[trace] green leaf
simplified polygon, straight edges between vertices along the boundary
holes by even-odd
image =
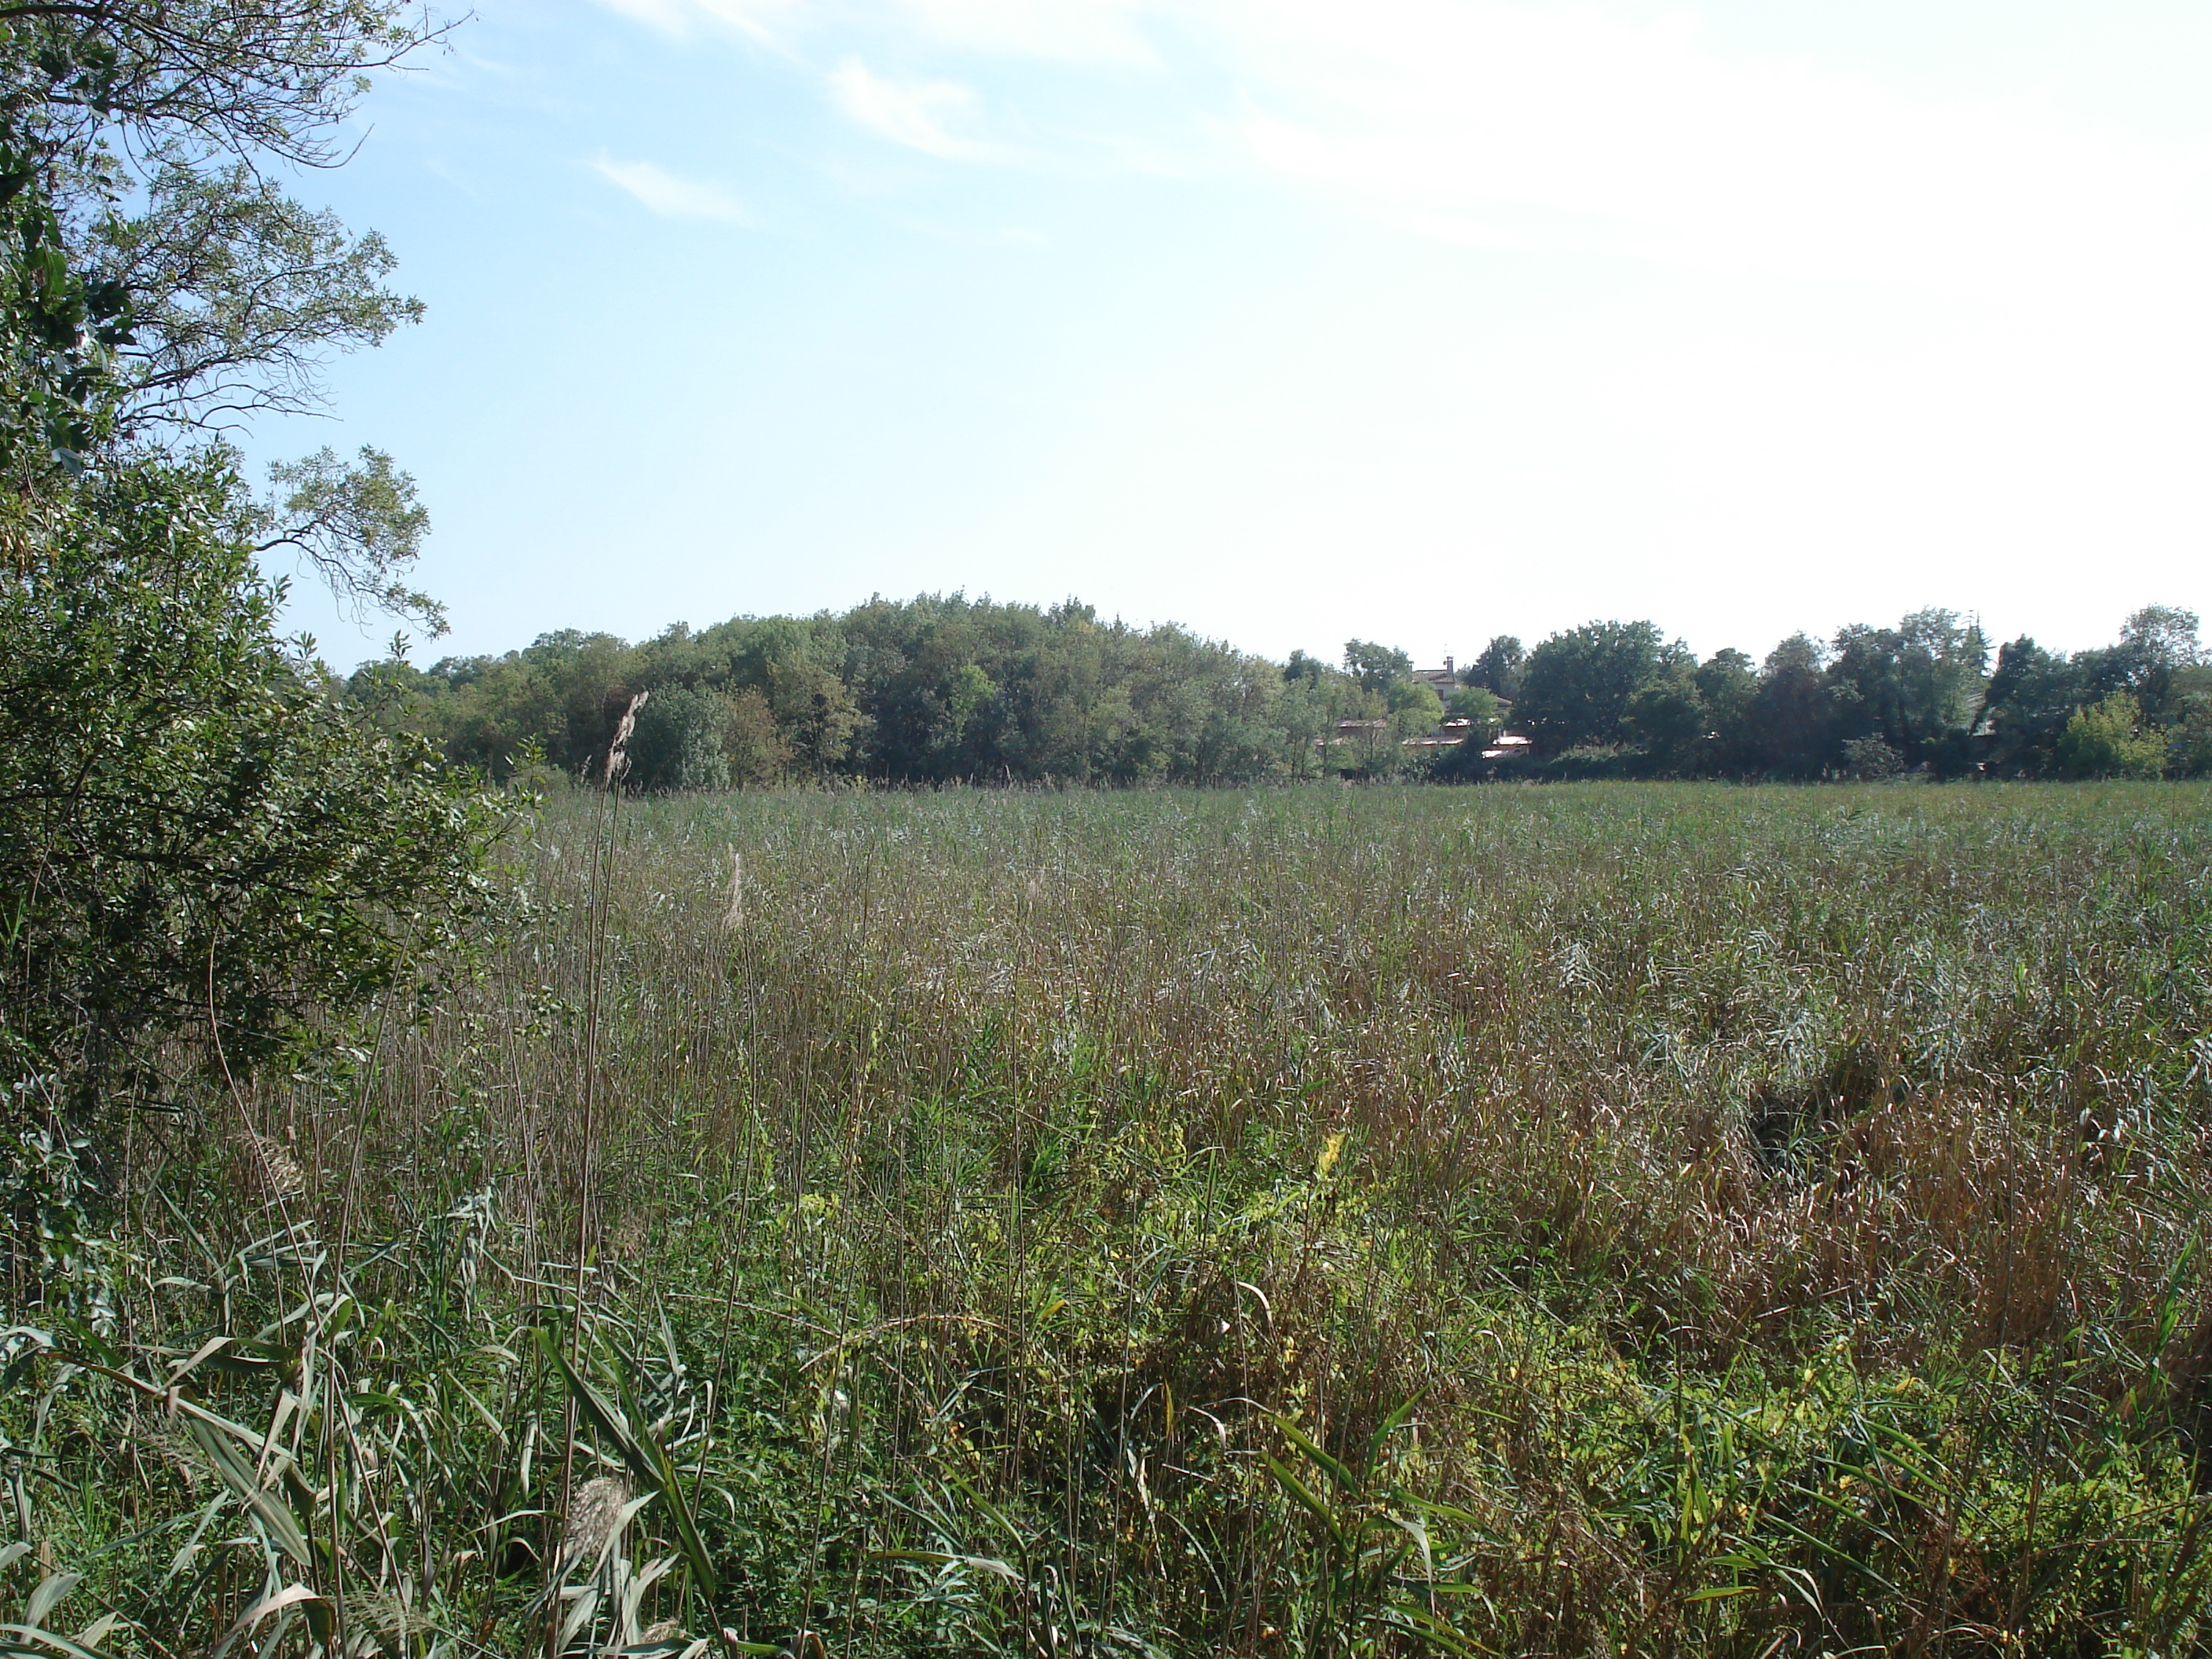
[[[536,1327],[536,1339],[543,1354],[562,1376],[580,1412],[619,1453],[625,1465],[639,1480],[665,1498],[665,1509],[696,1586],[713,1614],[719,1598],[719,1582],[703,1541],[696,1528],[674,1463],[665,1449],[643,1424],[626,1382],[617,1370],[612,1377],[623,1404],[611,1403],[575,1370],[549,1328]]]
[[[1323,1470],[1342,1490],[1356,1492],[1359,1484],[1344,1464],[1324,1449],[1294,1423],[1273,1413],[1267,1413],[1282,1434],[1310,1461]]]
[[[328,1642],[335,1632],[335,1611],[331,1602],[304,1585],[293,1584],[264,1596],[244,1613],[215,1650],[218,1659],[244,1635],[271,1614],[295,1607],[300,1607],[318,1642]]]
[[[75,1659],[109,1659],[102,1651],[57,1633],[26,1625],[0,1623],[0,1653],[25,1656],[28,1659],[51,1659],[39,1648],[4,1638],[19,1638],[38,1643]]]
[[[1287,1468],[1270,1454],[1263,1457],[1267,1467],[1279,1484],[1325,1525],[1340,1548],[1348,1547],[1349,1540],[1341,1526],[1328,1507]]]
[[[46,1577],[33,1592],[27,1604],[22,1623],[33,1627],[42,1626],[53,1609],[73,1591],[82,1581],[81,1574],[58,1572]]]
[[[958,1565],[989,1573],[1017,1584],[1024,1582],[1021,1575],[1007,1563],[990,1558],[956,1554],[928,1550],[893,1549],[870,1551],[872,1559],[908,1561],[938,1565]]]
[[[1369,1438],[1363,1454],[1361,1473],[1363,1478],[1372,1472],[1382,1456],[1389,1443],[1408,1421],[1426,1390],[1425,1387],[1409,1398],[1387,1417]]]
[[[218,1475],[264,1527],[271,1541],[301,1567],[310,1564],[310,1556],[303,1532],[289,1509],[258,1481],[252,1467],[246,1463],[233,1442],[210,1425],[196,1419],[187,1419],[186,1428],[208,1456]]]
[[[1390,1608],[1382,1621],[1419,1642],[1439,1651],[1456,1656],[1458,1659],[1483,1659],[1498,1652],[1462,1633],[1439,1615],[1416,1605]]]

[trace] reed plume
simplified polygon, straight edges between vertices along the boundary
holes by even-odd
[[[650,691],[640,690],[630,698],[618,722],[609,747],[603,777],[605,787],[612,788],[620,783],[629,769],[629,745],[634,734],[637,713],[647,703]]]

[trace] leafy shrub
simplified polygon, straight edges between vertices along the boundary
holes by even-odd
[[[2161,734],[2143,730],[2141,704],[2132,694],[2115,691],[2092,706],[2074,710],[2058,739],[2056,754],[2059,771],[2069,777],[2158,778],[2166,764],[2166,744]]]
[[[149,462],[94,474],[18,512],[9,529],[18,562],[0,587],[0,890],[9,895],[5,1020],[0,1043],[14,1107],[10,1133],[43,1136],[44,1158],[99,1136],[131,1109],[174,1109],[179,1053],[198,1054],[211,1073],[242,1074],[324,1016],[358,1010],[460,938],[489,897],[482,862],[496,824],[493,806],[441,769],[420,740],[374,734],[273,632],[280,590],[258,575],[242,532],[241,491],[219,458],[185,464]],[[18,1209],[16,1248],[32,1223]]]
[[[1894,775],[1902,769],[1903,756],[1878,734],[1870,737],[1846,740],[1842,746],[1844,769],[1850,776],[1863,780],[1875,780]]]

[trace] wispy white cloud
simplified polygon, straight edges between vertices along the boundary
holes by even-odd
[[[941,157],[972,157],[988,153],[985,146],[955,135],[945,124],[971,116],[977,100],[971,88],[950,81],[904,82],[877,74],[855,58],[847,58],[830,76],[837,105],[850,119],[893,142]]]
[[[603,155],[592,164],[594,170],[634,198],[651,211],[663,216],[744,223],[750,218],[738,202],[719,184],[678,178],[649,161],[617,161]]]
[[[888,23],[950,46],[1002,56],[1076,62],[1143,63],[1152,57],[1140,22],[1158,7],[1158,0],[599,0],[606,8],[675,33],[699,22],[721,22],[761,40],[841,25],[866,28]]]
[[[1108,71],[1085,105],[1081,159],[1146,156],[1151,171],[1240,163],[1287,179],[1382,222],[1439,240],[1512,249],[1583,252],[1747,274],[1805,276],[1974,291],[1993,283],[2075,291],[2152,272],[2212,276],[2212,159],[2162,136],[2130,135],[2018,101],[1910,96],[1861,72],[1728,46],[1686,0],[1665,8],[1635,0],[601,0],[669,26],[715,19],[808,57],[841,55],[830,84],[843,113],[889,140],[939,156],[1010,158],[982,137],[981,97],[960,74],[973,74],[1012,109],[1040,105],[1017,61]],[[939,78],[898,79],[866,67],[890,52],[938,63]],[[1034,162],[1052,147],[1049,121],[1029,127],[1021,155]]]
[[[600,4],[615,12],[635,18],[668,33],[684,33],[692,24],[703,21],[725,24],[756,40],[766,40],[804,17],[811,9],[808,0],[598,0]]]
[[[1365,0],[1356,10],[1328,0],[1221,0],[1216,15],[1248,103],[1235,126],[1257,162],[1399,226],[1454,240],[1504,247],[1583,250],[1752,273],[1907,283],[1955,290],[2027,283],[2039,288],[2211,255],[2196,158],[2034,108],[1990,100],[1919,103],[1840,70],[1723,50],[1690,19],[1592,3],[1537,8],[1492,0]]]
[[[891,9],[924,33],[946,44],[997,55],[1077,63],[1143,64],[1156,61],[1143,27],[1147,14],[1164,9],[1151,0],[890,0]]]

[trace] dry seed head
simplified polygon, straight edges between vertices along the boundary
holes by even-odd
[[[257,1173],[276,1199],[288,1199],[300,1196],[306,1189],[304,1171],[283,1144],[273,1137],[256,1131],[245,1131],[238,1139]]]
[[[648,700],[650,692],[641,690],[631,698],[617,726],[609,750],[605,771],[605,782],[609,788],[618,783],[629,769],[628,745],[633,736],[637,713]]]
[[[571,1560],[601,1553],[612,1540],[621,1510],[629,1499],[629,1484],[618,1476],[598,1476],[577,1490],[570,1504],[562,1546],[562,1559]]]
[[[401,1595],[384,1589],[371,1592],[362,1598],[360,1605],[368,1622],[380,1634],[398,1643],[407,1636],[413,1623],[407,1603]]]
[[[728,903],[723,920],[725,927],[733,929],[741,927],[744,920],[744,890],[742,853],[733,847],[732,850],[732,866]]]

